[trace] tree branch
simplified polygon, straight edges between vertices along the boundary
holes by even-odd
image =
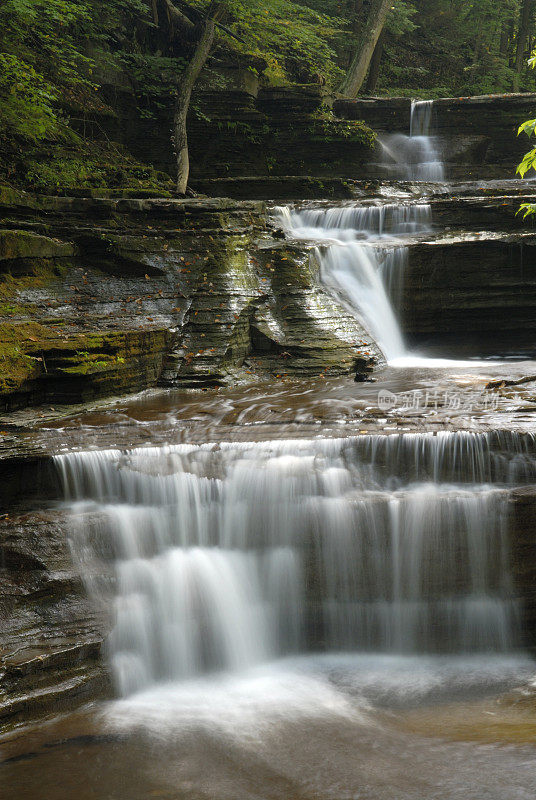
[[[198,10],[193,8],[181,0],[165,0],[166,7],[170,18],[180,26],[185,31],[192,32],[200,22],[208,19],[212,19],[216,27],[224,32],[228,35],[241,43],[245,43],[245,41],[226,26],[221,23],[218,18],[222,16],[225,10],[225,3],[212,3],[206,15]]]
[[[190,38],[196,26],[189,18],[189,17],[177,8],[171,0],[164,0],[169,21],[174,25],[178,26],[184,34],[188,35],[188,38]]]

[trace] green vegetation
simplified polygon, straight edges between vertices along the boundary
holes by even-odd
[[[36,351],[36,343],[46,341],[50,334],[42,325],[34,322],[13,323],[9,322],[0,322],[0,393],[13,390],[21,386],[26,381],[38,374],[41,370],[41,358]]]
[[[401,23],[406,25],[406,35],[401,35],[388,23],[378,87],[381,94],[419,95],[429,97],[467,95],[508,92],[516,89],[516,57],[523,0],[412,0],[404,4],[407,16]],[[531,89],[534,83],[527,69],[523,69],[520,88]]]
[[[168,173],[142,163],[131,149],[130,128],[141,123],[162,125],[192,60],[205,13],[215,13],[218,19],[203,80],[218,90],[228,66],[242,66],[266,86],[280,87],[296,84],[320,84],[336,92],[359,50],[377,0],[224,0],[216,4],[208,0],[4,0],[0,5],[0,182],[44,192],[78,187],[168,191],[173,187]],[[536,81],[526,63],[536,30],[535,0],[393,0],[387,18],[376,30],[368,77],[360,93],[432,97],[535,89]],[[206,120],[207,111],[194,96],[189,113]]]
[[[532,170],[536,172],[536,145],[525,154],[524,158],[517,168],[517,172],[523,177]],[[518,131],[518,135],[526,134],[530,139],[536,137],[536,119],[531,119],[521,124]],[[524,218],[536,214],[536,204],[525,203],[520,205],[519,213],[522,213]],[[536,48],[528,62],[529,67],[533,69],[536,67]]]

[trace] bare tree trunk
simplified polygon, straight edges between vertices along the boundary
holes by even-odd
[[[356,97],[365,79],[370,62],[379,37],[384,27],[387,16],[393,0],[372,0],[368,17],[355,54],[350,65],[347,75],[340,88],[341,94],[347,97]]]
[[[356,37],[359,34],[361,25],[361,18],[363,10],[364,0],[353,0],[352,19],[351,28],[352,32]],[[352,48],[350,48],[345,59],[347,62],[347,69],[350,66],[353,56]]]
[[[514,91],[519,91],[521,76],[524,64],[526,47],[527,41],[530,31],[531,16],[533,7],[534,0],[523,0],[523,4],[521,10],[521,14],[517,37],[515,64],[515,73],[513,85]]]
[[[207,60],[215,37],[215,19],[211,17],[204,20],[201,35],[195,49],[193,56],[181,78],[177,91],[175,107],[173,140],[175,148],[177,167],[177,191],[181,194],[185,194],[189,175],[189,163],[187,129],[187,117],[192,91],[197,79]]]
[[[509,24],[506,22],[504,22],[501,29],[499,50],[501,57],[507,58],[509,51],[509,32]]]
[[[379,37],[370,63],[370,67],[365,90],[367,94],[372,94],[375,92],[379,77],[382,57],[383,56],[385,36],[385,30],[383,30]]]

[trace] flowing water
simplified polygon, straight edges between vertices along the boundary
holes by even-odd
[[[407,203],[370,204],[358,207],[345,206],[332,208],[293,208],[279,207],[274,210],[276,220],[289,237],[321,243],[312,254],[319,265],[319,277],[324,285],[359,318],[365,328],[379,345],[389,364],[410,365],[447,366],[449,362],[428,358],[408,350],[400,325],[404,275],[407,265],[409,241],[429,233],[432,228],[432,207],[426,203]],[[381,143],[390,160],[394,161],[395,177],[426,181],[443,181],[444,171],[434,138],[430,134],[433,116],[433,101],[412,101],[410,136],[399,134],[381,138]]]
[[[123,452],[111,450],[57,456],[66,495],[85,507],[81,525],[73,538],[75,553],[88,576],[99,573],[99,546],[113,561],[116,623],[108,644],[118,692],[124,696],[160,681],[182,680],[215,670],[240,670],[294,653],[315,649],[397,653],[434,653],[508,652],[517,644],[516,613],[511,590],[504,523],[506,487],[535,478],[536,467],[523,439],[512,437],[512,452],[504,451],[483,434],[377,436],[314,441],[304,440],[237,444],[180,445]],[[98,522],[88,524],[92,511]]]
[[[405,342],[400,323],[403,299],[404,276],[408,261],[408,244],[420,240],[432,231],[432,213],[431,204],[404,202],[316,208],[278,207],[274,209],[275,222],[292,238],[318,243],[311,254],[319,268],[319,277],[324,286],[357,317],[381,349],[390,365],[404,367],[445,367],[462,366],[463,362],[435,358],[410,350]],[[397,163],[397,177],[426,181],[444,181],[444,171],[434,138],[430,134],[433,116],[433,101],[412,101],[410,135],[395,135],[382,139],[382,146]]]
[[[321,283],[356,316],[381,349],[388,363],[393,366],[430,368],[474,366],[475,362],[432,357],[408,348],[400,324],[404,287],[404,277],[408,262],[408,244],[423,238],[432,231],[432,210],[428,203],[407,203],[312,208],[276,207],[273,212],[276,224],[282,227],[288,237],[316,244],[310,255],[318,265],[318,273]]]
[[[432,135],[433,113],[433,100],[421,101],[412,100],[411,108],[410,134],[391,134],[382,136],[379,140],[384,154],[383,168],[391,178],[420,181],[439,182],[445,180],[445,169],[441,158],[438,140]]]
[[[79,415],[41,431],[61,452],[54,460],[71,526],[71,548],[90,596],[111,614],[105,652],[117,698],[56,719],[0,743],[0,779],[5,800],[148,800],[477,800],[533,800],[536,794],[534,662],[523,650],[523,611],[516,590],[509,522],[515,490],[536,482],[536,447],[533,434],[489,431],[491,414],[449,409],[450,397],[468,388],[482,393],[498,366],[420,359],[406,347],[399,322],[408,243],[431,232],[431,207],[424,202],[276,208],[276,219],[289,236],[310,242],[323,284],[360,318],[391,362],[375,386],[323,380],[194,394],[172,392],[119,403],[110,410]],[[412,103],[410,136],[385,138],[394,171],[413,180],[441,180],[444,174],[432,132],[432,101]],[[430,404],[406,413],[381,406],[379,388],[392,398],[417,392]],[[473,431],[422,431],[433,424],[475,426]],[[394,432],[396,426],[413,424],[419,432]],[[514,407],[507,423],[522,417]]]
[[[120,699],[54,720],[7,742],[0,750],[0,764],[7,800],[71,800],[219,799],[372,800],[529,800],[536,790],[535,760],[536,713],[504,693],[532,679],[535,665],[520,649],[519,610],[513,589],[507,525],[508,501],[513,488],[532,484],[536,477],[536,452],[533,437],[517,434],[445,432],[250,442],[226,442],[67,453],[54,459],[72,520],[72,549],[93,598],[115,610],[106,652]]]
[[[428,233],[431,228],[431,207],[427,204],[388,204],[357,207],[347,206],[331,208],[292,209],[281,207],[275,209],[276,220],[291,237],[323,243],[315,248],[313,255],[318,263],[320,279],[327,288],[356,314],[390,361],[406,357],[407,351],[398,319],[402,295],[404,273],[408,259],[407,240],[412,236]]]

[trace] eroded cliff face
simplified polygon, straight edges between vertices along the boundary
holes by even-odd
[[[1,404],[7,410],[30,404],[77,402],[135,391],[156,385],[209,386],[239,379],[249,381],[264,376],[366,373],[383,357],[356,320],[335,303],[319,284],[307,252],[268,236],[264,204],[216,199],[194,200],[39,197],[6,191],[0,201],[3,229],[0,234],[0,350],[4,364],[0,385]]]
[[[524,220],[518,212],[521,202],[534,202],[534,193],[529,182],[512,181],[451,186],[442,194],[433,194],[430,198],[434,231],[420,242],[410,245],[404,284],[401,318],[404,331],[414,341],[421,344],[440,342],[458,343],[465,339],[478,341],[485,352],[499,354],[506,352],[513,343],[532,352],[534,339],[536,296],[536,239],[531,222]]]
[[[40,717],[66,709],[111,693],[111,686],[102,654],[103,639],[111,623],[108,611],[87,597],[80,575],[70,554],[68,525],[64,514],[58,510],[49,509],[4,515],[0,524],[0,728]]]

